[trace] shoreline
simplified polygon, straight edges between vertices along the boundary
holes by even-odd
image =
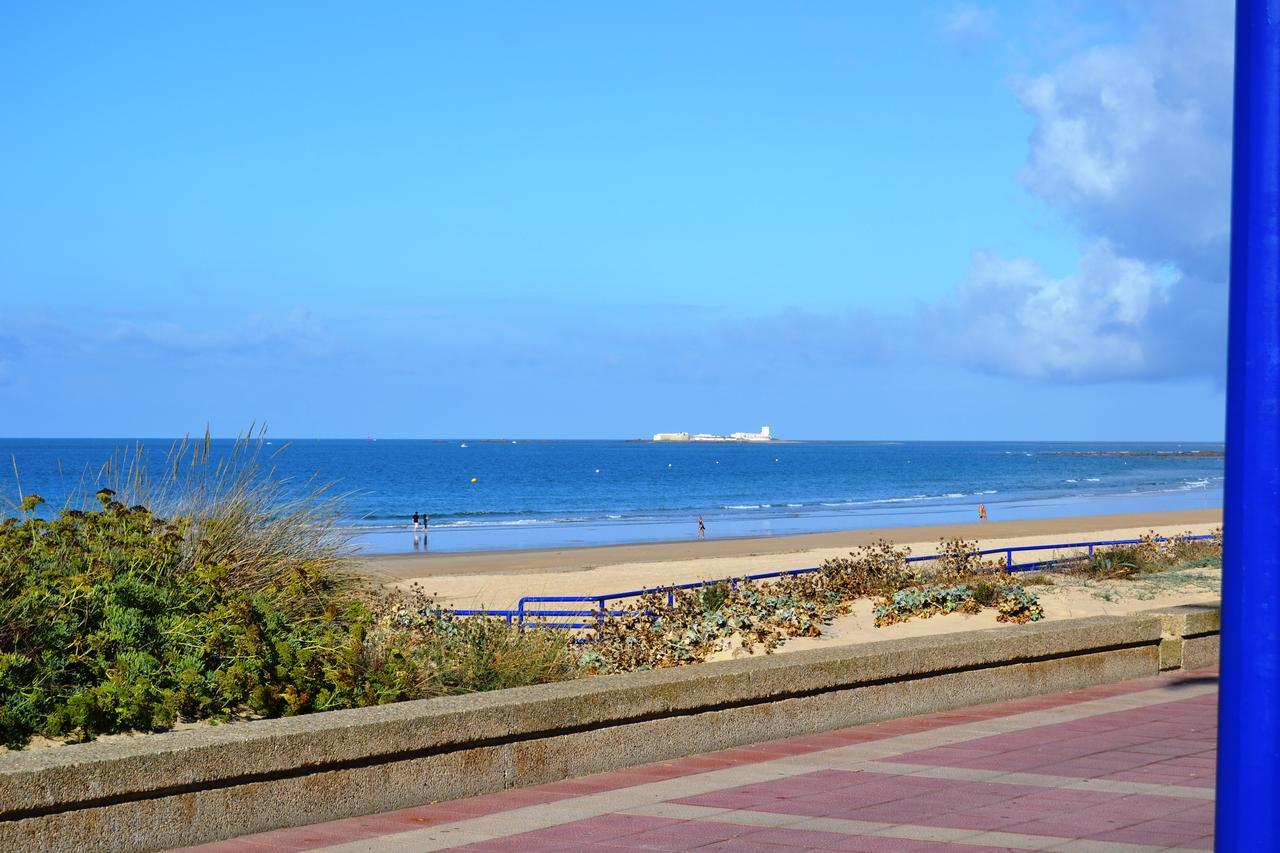
[[[1096,532],[1130,530],[1137,534],[1152,528],[1173,528],[1222,524],[1222,509],[1192,509],[1118,514],[874,528],[783,535],[590,546],[468,552],[375,554],[356,557],[356,570],[377,581],[387,583],[460,576],[558,576],[611,567],[678,563],[709,566],[743,562],[753,558],[840,553],[884,538],[900,546],[956,538],[983,541],[1049,537],[1049,543]]]

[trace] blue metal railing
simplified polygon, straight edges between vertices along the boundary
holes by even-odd
[[[790,575],[799,575],[819,571],[821,566],[810,567],[753,574],[732,578],[699,581],[600,595],[525,596],[518,600],[516,609],[460,609],[448,611],[457,616],[483,616],[503,618],[510,624],[522,625],[529,621],[536,621],[539,626],[572,629],[594,628],[601,624],[607,616],[621,616],[629,611],[609,608],[609,603],[665,591],[669,605],[673,604],[676,591],[726,584],[735,589],[739,582],[767,580]],[[1129,539],[1014,546],[969,552],[974,556],[1004,555],[1006,571],[1012,573],[1051,569],[1060,563],[1076,561],[1093,556],[1096,547],[1140,544],[1143,539]],[[1076,554],[1044,560],[1014,564],[1014,553],[1060,550],[1084,551]],[[547,609],[529,607],[540,604],[596,604],[591,609]],[[908,563],[927,562],[939,559],[941,554],[906,557]],[[1212,534],[1184,536],[1188,540],[1205,540],[1213,538]],[[541,620],[566,618],[579,620],[567,622]],[[1168,537],[1155,537],[1155,541],[1168,541]]]

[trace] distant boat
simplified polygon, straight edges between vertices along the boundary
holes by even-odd
[[[468,446],[465,442],[463,443],[461,443],[460,446],[462,448],[467,448]]]

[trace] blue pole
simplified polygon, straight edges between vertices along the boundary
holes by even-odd
[[[1280,851],[1280,478],[1280,0],[1238,0],[1236,27],[1234,143],[1224,513],[1225,529],[1216,824],[1216,843],[1218,851]]]

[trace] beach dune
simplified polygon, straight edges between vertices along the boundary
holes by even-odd
[[[875,529],[769,537],[518,551],[367,556],[360,562],[360,569],[380,584],[402,587],[417,583],[446,606],[511,608],[525,595],[593,595],[771,571],[810,567],[882,538],[911,549],[914,554],[933,554],[940,539],[961,538],[978,542],[982,548],[1131,538],[1152,530],[1164,536],[1183,532],[1206,533],[1221,525],[1221,511],[1214,509]]]

